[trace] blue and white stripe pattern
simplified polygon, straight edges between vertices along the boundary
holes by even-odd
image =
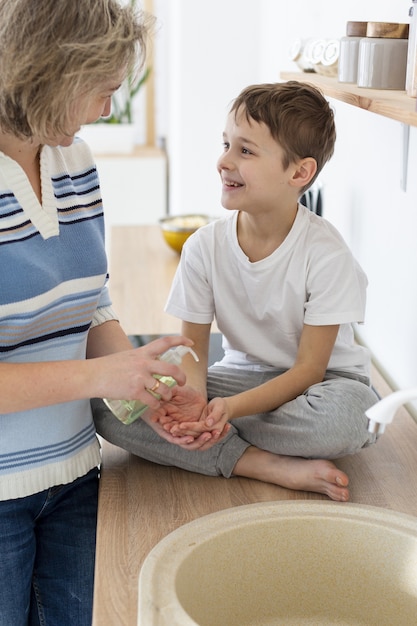
[[[23,172],[15,162],[0,153],[0,361],[20,363],[85,358],[87,336],[96,308],[111,306],[106,286],[107,266],[104,244],[104,228],[102,204],[97,172],[89,148],[78,139],[69,148],[44,147],[41,155],[42,207],[38,201]],[[56,405],[34,410],[0,415],[0,499],[23,496],[54,485],[74,480],[99,462],[99,452],[88,400]]]

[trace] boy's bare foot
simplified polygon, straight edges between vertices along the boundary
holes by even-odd
[[[251,446],[244,453],[235,466],[233,475],[243,476],[275,484],[289,489],[309,491],[324,494],[333,500],[344,502],[349,500],[348,479],[347,475],[336,467],[331,461],[320,459],[308,459],[274,454]]]

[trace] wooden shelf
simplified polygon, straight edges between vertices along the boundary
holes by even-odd
[[[405,91],[391,90],[379,90],[362,88],[352,84],[341,83],[335,78],[313,73],[291,72],[281,72],[280,77],[284,80],[296,80],[313,84],[321,89],[325,95],[337,99],[346,103],[397,121],[413,126],[417,126],[417,122],[416,99],[407,96]]]

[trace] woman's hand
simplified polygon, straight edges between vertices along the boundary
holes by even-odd
[[[153,423],[157,423],[168,433],[176,438],[193,437],[195,446],[187,449],[201,449],[199,444],[203,444],[205,449],[221,440],[230,431],[230,424],[224,421],[226,415],[219,409],[208,416],[208,409],[212,404],[207,405],[205,397],[199,392],[188,386],[182,387],[173,387],[170,401],[161,402],[158,409],[149,414],[149,418]]]
[[[164,429],[164,427],[153,419],[153,415],[150,409],[143,414],[141,418],[163,439],[182,448],[189,450],[204,450],[209,448],[219,440],[215,439],[211,433],[207,432],[197,435],[186,435],[186,434],[177,436],[173,435],[168,431]]]
[[[168,401],[161,402],[160,409],[152,414],[153,421],[157,421],[164,426],[165,430],[170,431],[170,426],[183,422],[198,422],[205,412],[207,404],[206,398],[199,392],[187,385],[179,387],[176,386],[171,389],[171,397]]]
[[[174,436],[191,435],[197,436],[205,432],[210,432],[213,437],[218,441],[222,434],[227,434],[230,428],[229,422],[229,417],[226,400],[222,398],[216,398],[206,404],[204,397],[188,387],[184,387],[172,392],[173,396],[170,401],[163,403],[161,408],[166,411],[166,416],[159,422],[164,424],[164,428]]]
[[[180,345],[193,346],[192,341],[182,336],[171,336],[158,339],[142,347],[115,353],[86,361],[93,369],[94,382],[98,389],[91,396],[116,399],[139,400],[156,411],[160,405],[160,400],[167,401],[171,399],[172,389],[154,377],[156,375],[173,377],[179,386],[185,385],[185,375],[179,366],[162,361],[158,357],[169,348]],[[151,390],[159,396],[152,395]]]

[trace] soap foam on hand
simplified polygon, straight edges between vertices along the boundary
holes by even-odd
[[[128,425],[132,423],[144,414],[149,406],[138,400],[116,400],[103,398],[103,400],[108,408],[112,411],[116,418],[120,420],[123,424]],[[172,364],[178,365],[182,362],[182,358],[189,352],[198,363],[199,358],[193,349],[187,346],[180,345],[170,349],[158,357],[158,359]],[[160,376],[155,374],[154,377],[155,378],[169,387],[173,387],[177,384],[175,379],[169,376]],[[158,400],[160,396],[156,393],[149,390]]]

